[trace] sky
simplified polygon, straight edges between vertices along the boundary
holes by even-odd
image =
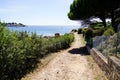
[[[4,22],[13,22],[22,23],[26,25],[79,25],[79,22],[70,20],[68,19],[67,15],[70,9],[70,4],[74,1],[72,0],[0,0],[0,20]]]

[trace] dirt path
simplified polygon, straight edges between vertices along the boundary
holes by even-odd
[[[56,53],[54,57],[51,59],[50,60],[48,64],[41,69],[41,67],[39,70],[39,68],[32,73],[27,76],[27,80],[94,80],[94,76],[92,71],[89,67],[88,62],[86,58],[87,54],[88,53],[84,47],[83,39],[81,35],[75,34],[75,41],[69,49]]]

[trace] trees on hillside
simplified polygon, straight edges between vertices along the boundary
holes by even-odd
[[[74,0],[70,7],[70,12],[68,13],[68,17],[72,20],[81,20],[90,19],[92,17],[96,17],[100,18],[103,22],[104,27],[106,27],[106,24],[105,19],[107,18],[111,18],[112,24],[112,26],[116,32],[117,30],[117,28],[115,22],[116,18],[117,18],[120,17],[120,15],[118,15],[120,11],[120,0],[91,0],[93,1],[89,0]],[[119,20],[119,22],[118,19],[117,20],[119,23],[120,19]],[[116,11],[117,9],[117,13]],[[116,16],[117,14],[117,17]]]

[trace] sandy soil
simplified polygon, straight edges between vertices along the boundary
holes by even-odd
[[[50,57],[47,62],[49,63],[45,63],[47,64],[42,68],[37,67],[39,68],[37,69],[32,73],[28,75],[27,74],[27,78],[23,80],[95,80],[94,77],[94,75],[91,68],[89,66],[88,62],[86,58],[87,55],[88,57],[88,53],[85,47],[84,46],[83,39],[81,35],[75,34],[75,40],[71,47],[69,49],[61,51],[61,52],[54,53],[54,57]],[[44,63],[44,60],[43,61]]]

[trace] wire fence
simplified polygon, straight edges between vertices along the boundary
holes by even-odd
[[[120,58],[120,25],[119,23],[118,29],[118,33],[117,33],[112,36],[98,36],[93,39],[93,48],[95,48],[102,53],[105,57],[111,56],[115,56],[119,58]]]

